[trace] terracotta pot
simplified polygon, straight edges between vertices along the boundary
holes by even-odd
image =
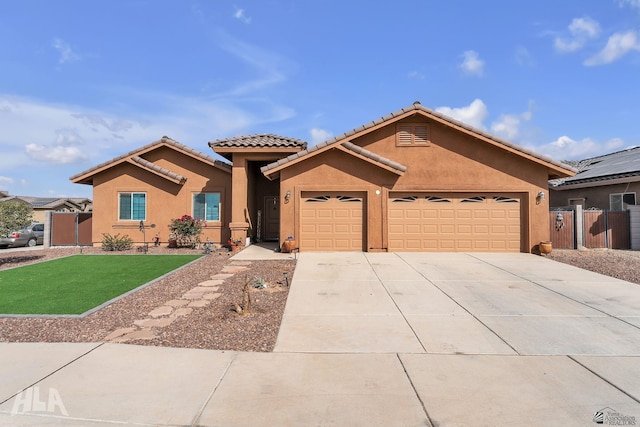
[[[543,254],[548,254],[552,252],[552,242],[548,241],[544,242],[540,242],[539,247],[540,253]]]
[[[297,249],[297,242],[294,240],[287,240],[283,242],[282,248],[282,252],[286,253],[290,253],[294,250]]]

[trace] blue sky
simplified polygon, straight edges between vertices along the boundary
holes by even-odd
[[[257,133],[271,133],[306,140],[312,145],[416,102],[520,145],[560,160],[580,159],[640,145],[640,0],[483,1],[405,0],[388,1],[220,0],[57,0],[0,1],[0,188],[12,194],[47,197],[91,197],[91,187],[71,183],[68,177],[165,136],[211,155],[208,140]]]

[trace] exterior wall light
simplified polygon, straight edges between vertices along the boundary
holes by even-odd
[[[287,191],[284,198],[285,203],[289,203],[291,195],[291,194],[290,190],[287,190]]]
[[[543,201],[545,198],[545,193],[543,191],[539,191],[538,195],[537,196],[540,201]]]

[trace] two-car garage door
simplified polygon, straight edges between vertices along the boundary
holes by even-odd
[[[401,193],[391,193],[388,201],[387,218],[388,251],[478,251],[519,252],[521,248],[521,201],[519,196],[511,194]],[[333,192],[303,192],[300,201],[300,250],[305,251],[359,251],[366,250],[365,220],[366,212],[364,195]]]
[[[520,199],[512,195],[496,194],[430,194],[392,193],[388,205],[388,241],[389,251],[516,251],[521,251],[521,218]]]

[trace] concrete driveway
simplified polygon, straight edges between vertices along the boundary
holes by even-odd
[[[586,271],[530,254],[400,253],[304,253],[299,259],[275,351],[281,352],[479,354],[506,355],[598,355],[640,356],[640,286]]]
[[[493,426],[497,425],[586,426],[601,420],[603,425],[639,425],[640,417],[640,287],[528,254],[428,254],[302,253],[299,258],[275,352],[257,353],[150,347],[103,343],[63,344],[25,343],[0,344],[0,425],[101,426],[116,425],[267,426],[333,425],[364,426]]]

